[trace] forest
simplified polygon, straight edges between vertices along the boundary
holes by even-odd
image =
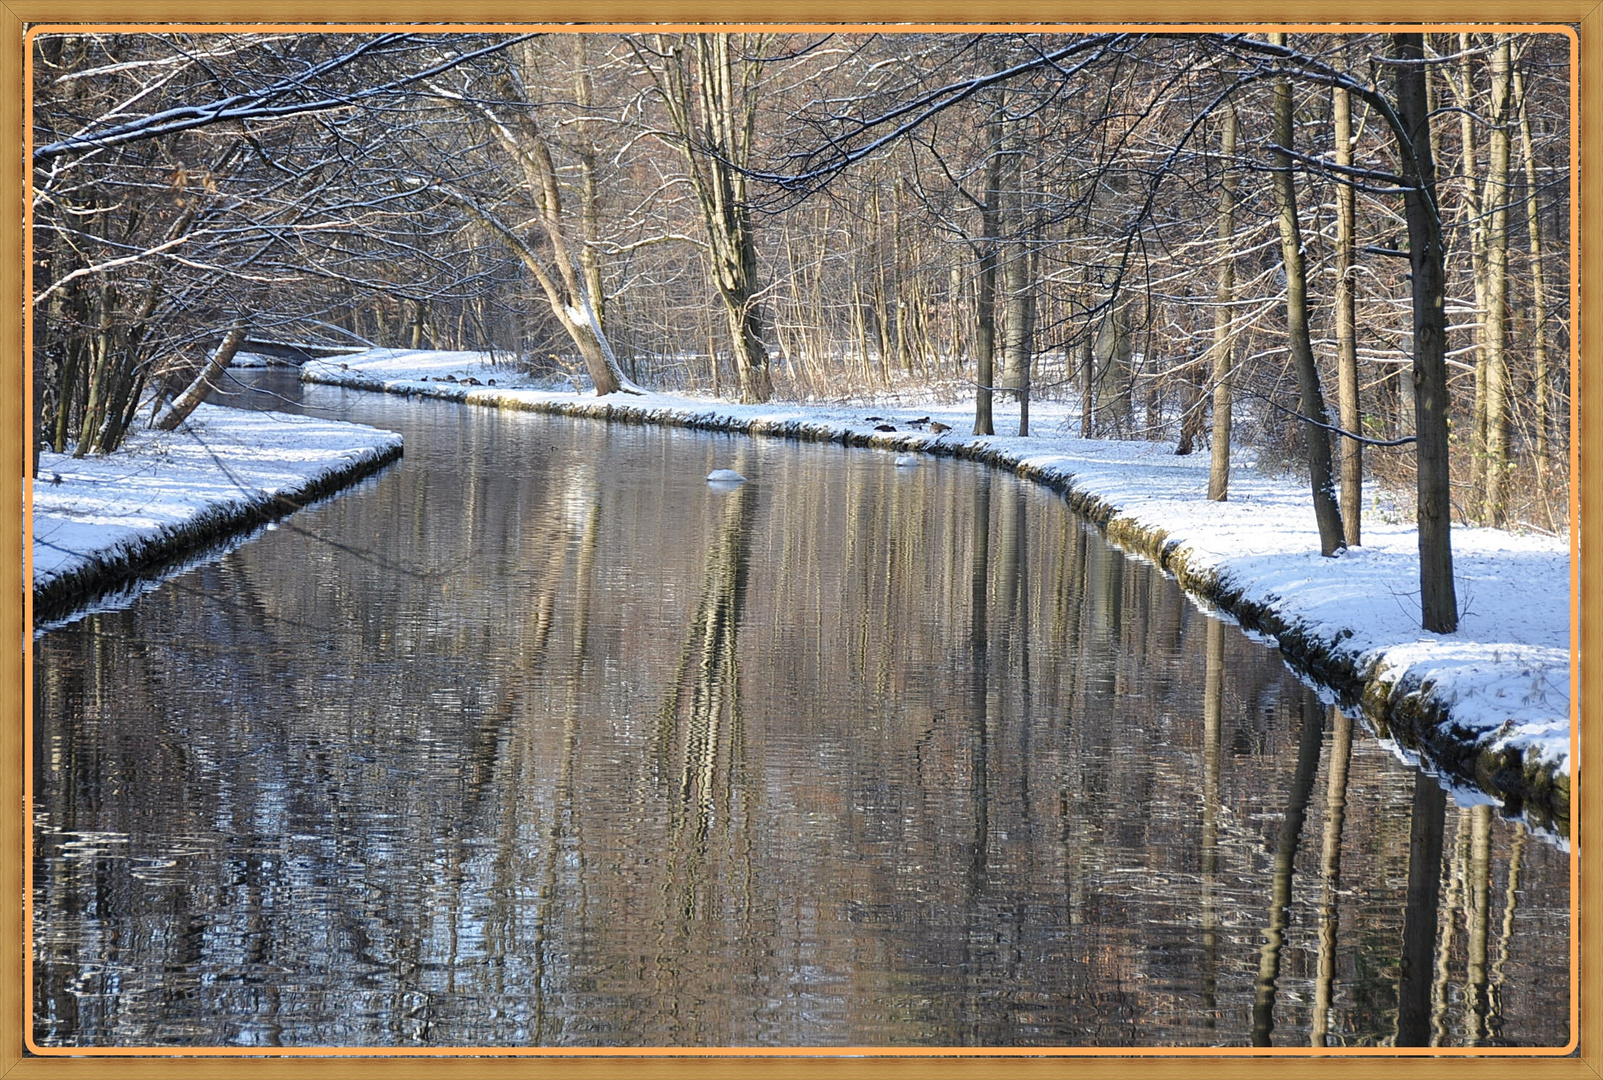
[[[154,415],[243,340],[488,351],[528,374],[565,377],[603,394],[650,388],[748,401],[840,399],[916,386],[974,402],[974,433],[1030,433],[1030,401],[1077,400],[1084,437],[1173,441],[1175,454],[1213,453],[1208,497],[1227,499],[1231,448],[1308,478],[1324,554],[1362,541],[1363,486],[1404,492],[1419,523],[1423,625],[1450,632],[1457,623],[1448,534],[1455,523],[1562,533],[1568,528],[1572,40],[1566,33],[1220,33],[822,32],[473,34],[398,28],[393,33],[38,33],[33,40],[31,271],[36,445],[79,455],[114,452],[142,409]]]
[[[694,27],[36,28],[27,39],[28,271],[34,471],[30,493],[31,1021],[41,1053],[561,1047],[795,1047],[865,1056],[876,1047],[1514,1047],[1572,1051],[1580,1018],[1570,780],[1579,737],[1571,607],[1577,38],[1567,27],[1234,28],[774,27]]]

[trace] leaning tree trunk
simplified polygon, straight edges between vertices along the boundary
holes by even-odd
[[[1274,152],[1274,190],[1286,283],[1286,309],[1288,344],[1296,371],[1300,390],[1300,407],[1313,501],[1322,555],[1331,556],[1344,546],[1343,526],[1334,490],[1328,421],[1309,334],[1306,279],[1292,168],[1292,95],[1289,80],[1279,79],[1273,87],[1274,136],[1280,148]],[[1285,45],[1285,34],[1271,34],[1273,44]]]
[[[1220,150],[1223,174],[1219,199],[1218,237],[1220,249],[1216,288],[1213,346],[1213,408],[1212,441],[1208,498],[1215,501],[1225,501],[1228,497],[1233,402],[1232,385],[1232,307],[1235,296],[1235,264],[1234,243],[1237,176],[1233,170],[1238,130],[1238,118],[1234,103],[1225,105]]]
[[[185,391],[153,422],[153,427],[162,431],[172,431],[189,416],[202,401],[212,386],[212,381],[228,367],[238,349],[245,339],[247,331],[243,325],[236,325],[230,329],[205,367]]]
[[[1430,144],[1422,33],[1393,34],[1398,115],[1403,131],[1399,151],[1406,187],[1404,200],[1410,247],[1414,335],[1413,375],[1417,445],[1417,512],[1422,618],[1424,629],[1439,633],[1454,633],[1458,620],[1451,548],[1448,396],[1446,357],[1445,277],[1442,227],[1436,195],[1435,166]]]

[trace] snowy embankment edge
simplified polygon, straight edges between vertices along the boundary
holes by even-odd
[[[1276,597],[1239,582],[1212,557],[1197,552],[1167,526],[1124,511],[1111,498],[1089,489],[1067,468],[1035,463],[1010,447],[938,439],[922,433],[861,432],[833,422],[778,416],[742,416],[751,407],[661,403],[661,395],[651,395],[651,404],[633,404],[627,395],[580,399],[490,386],[375,377],[354,369],[308,364],[301,375],[304,381],[497,408],[612,421],[795,439],[902,452],[921,452],[979,462],[1007,470],[1057,491],[1078,514],[1096,525],[1115,546],[1148,559],[1171,576],[1190,594],[1236,619],[1245,629],[1271,637],[1293,666],[1334,693],[1345,707],[1361,707],[1378,735],[1421,757],[1428,767],[1462,781],[1501,801],[1506,813],[1568,836],[1570,812],[1570,755],[1558,760],[1530,753],[1518,742],[1500,738],[1497,731],[1454,722],[1451,703],[1434,693],[1430,672],[1396,671],[1381,650],[1346,643],[1353,631],[1305,621],[1283,610]]]
[[[33,624],[37,626],[61,620],[142,579],[185,564],[197,554],[279,519],[361,481],[403,456],[401,436],[375,430],[372,446],[342,450],[330,461],[289,483],[199,505],[184,520],[149,526],[104,547],[81,553],[77,559],[55,572],[35,574],[33,584]]]

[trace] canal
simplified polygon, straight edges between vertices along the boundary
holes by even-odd
[[[343,494],[302,511],[116,609],[94,612],[35,638],[34,1038],[47,1046],[1190,1046],[1563,1045],[1569,1038],[1569,853],[1410,768],[1286,669],[1275,650],[1202,612],[1156,569],[1113,550],[1049,491],[981,465],[942,459],[902,468],[885,452],[514,413],[300,384],[267,371],[231,403],[345,418],[403,432],[404,461]],[[709,485],[713,468],[737,469],[747,484]]]

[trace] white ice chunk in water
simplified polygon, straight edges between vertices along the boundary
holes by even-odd
[[[740,483],[745,482],[747,478],[732,469],[716,469],[709,473],[706,478],[709,482],[720,483]]]

